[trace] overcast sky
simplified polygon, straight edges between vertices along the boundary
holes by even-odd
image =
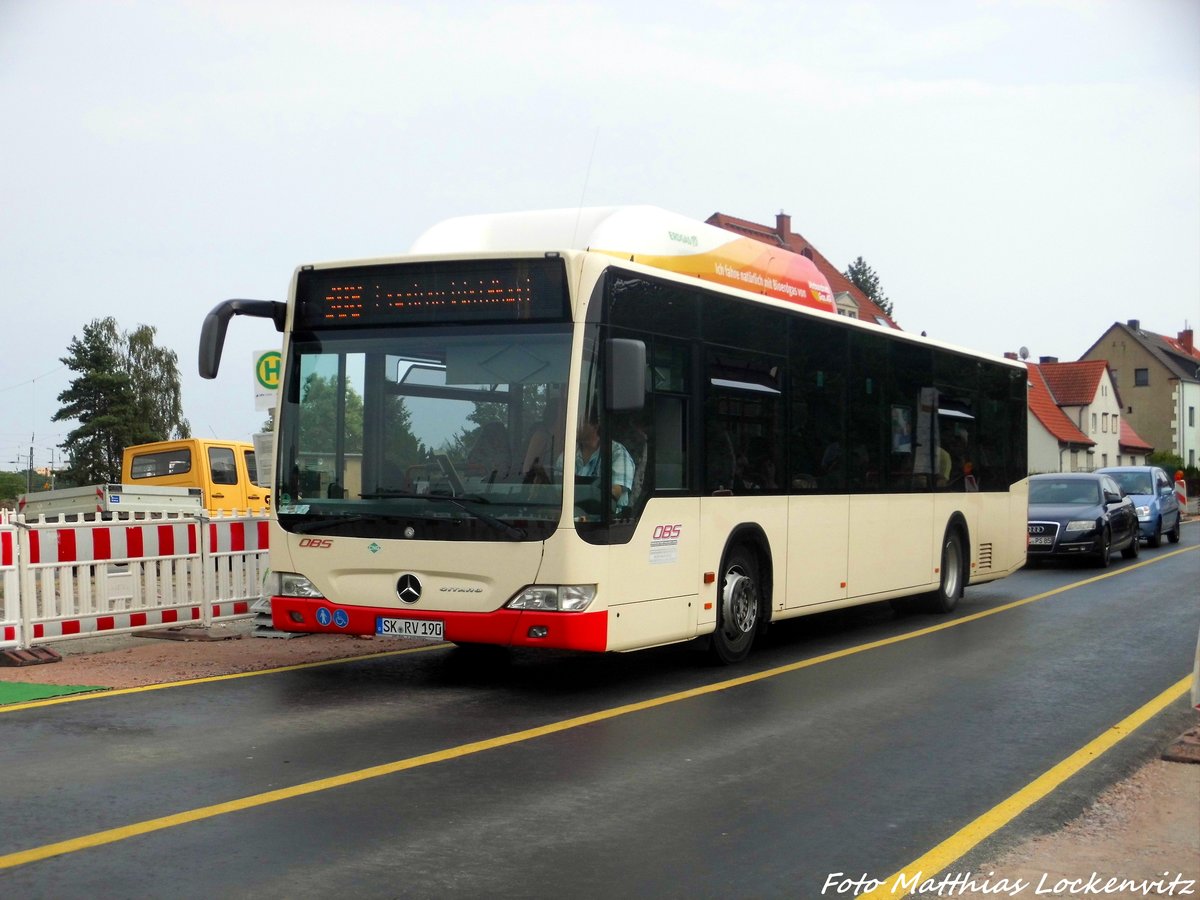
[[[843,270],[859,254],[875,269],[903,327],[977,350],[1077,358],[1114,322],[1138,317],[1148,330],[1172,335],[1200,320],[1200,3],[1195,0],[877,0],[689,0],[685,2],[235,2],[0,0],[1,302],[6,316],[0,377],[0,469],[22,469],[32,440],[35,466],[47,465],[73,424],[51,422],[71,375],[58,361],[87,322],[111,314],[124,330],[148,323],[180,358],[185,412],[196,435],[247,439],[266,417],[254,409],[251,354],[279,344],[269,322],[241,318],[232,322],[220,378],[205,382],[197,376],[197,335],[205,312],[228,296],[282,300],[297,264],[399,253],[433,223],[454,215],[556,207],[651,204],[702,220],[717,211],[768,224],[784,210],[797,230]]]

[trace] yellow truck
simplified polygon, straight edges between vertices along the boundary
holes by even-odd
[[[237,511],[260,513],[269,511],[270,491],[256,483],[258,475],[254,446],[250,443],[212,439],[188,438],[133,446],[125,449],[122,461],[122,483],[133,488],[148,485],[170,487],[197,488],[201,489],[202,507],[209,511]]]
[[[109,516],[114,513],[137,514],[171,512],[198,514],[202,511],[264,513],[269,511],[270,491],[259,485],[254,446],[248,442],[190,438],[129,446],[123,452],[121,482],[30,493],[19,498],[18,511],[28,516]]]

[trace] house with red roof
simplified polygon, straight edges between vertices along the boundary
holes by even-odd
[[[839,314],[899,330],[898,324],[872,301],[806,239],[791,230],[791,217],[783,212],[777,213],[775,226],[763,225],[717,212],[706,219],[707,223],[739,235],[788,250],[811,259],[826,278],[834,292]]]
[[[1186,465],[1195,467],[1200,453],[1200,352],[1195,345],[1193,329],[1186,328],[1173,337],[1144,330],[1139,320],[1132,319],[1124,323],[1115,323],[1082,355],[1085,360],[1103,359],[1108,361],[1115,384],[1119,386],[1123,404],[1123,419],[1159,451],[1172,453],[1182,458]]]
[[[1094,451],[1095,442],[1082,432],[1058,405],[1038,364],[1026,361],[1029,372],[1028,391],[1028,464],[1030,473],[1070,471],[1078,470],[1081,460],[1087,461],[1087,454]],[[1016,354],[1009,355],[1016,359]]]
[[[1124,419],[1120,397],[1106,360],[1088,360],[1063,363],[1052,357],[1042,357],[1039,363],[1026,362],[1029,370],[1029,444],[1031,472],[1060,471],[1090,471],[1107,466],[1143,464],[1151,448]]]

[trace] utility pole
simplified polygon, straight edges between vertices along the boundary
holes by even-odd
[[[35,435],[31,434],[31,442],[29,450],[29,454],[27,476],[27,494],[32,493],[33,459],[33,446]]]

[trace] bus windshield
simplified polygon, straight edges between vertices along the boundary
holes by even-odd
[[[542,540],[556,528],[562,506],[561,461],[565,416],[563,402],[570,355],[570,325],[521,323],[437,328],[330,330],[295,334],[291,344],[281,421],[277,494],[279,522],[286,529],[297,533],[425,540]]]

